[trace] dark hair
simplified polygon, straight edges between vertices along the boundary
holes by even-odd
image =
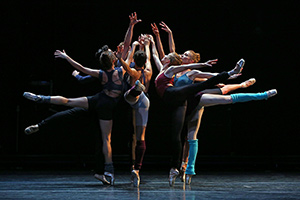
[[[108,50],[109,49],[108,45],[104,45],[101,49],[98,49],[98,50],[95,54],[96,59],[99,60],[101,55],[103,52]]]
[[[112,69],[111,68],[112,66],[116,60],[116,57],[112,51],[104,51],[100,56],[99,60],[100,62],[100,68],[104,70]]]
[[[143,67],[145,65],[147,58],[146,53],[144,51],[140,50],[139,50],[135,52],[133,57],[135,64],[139,67]]]
[[[101,49],[98,49],[98,50],[95,54],[96,59],[99,60],[100,64],[100,68],[104,70],[112,69],[111,68],[111,67],[116,59],[116,58],[113,52],[112,51],[108,51],[109,49],[108,45],[104,45]]]

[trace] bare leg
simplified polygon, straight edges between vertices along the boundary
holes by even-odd
[[[103,144],[102,150],[104,155],[105,161],[104,171],[104,175],[95,174],[94,177],[99,180],[105,185],[114,185],[114,169],[112,159],[111,137],[112,124],[113,124],[112,120],[103,120],[99,119],[99,121],[101,132]]]
[[[60,96],[51,96],[50,99],[50,103],[52,104],[59,105],[63,105],[73,107],[81,107],[87,109],[88,109],[88,102],[87,97],[72,98],[68,98]]]
[[[136,110],[132,109],[133,119],[133,123],[134,133],[132,137],[133,137],[132,140],[132,162],[133,164],[132,169],[134,169],[134,166],[136,158],[135,156],[136,140],[137,137],[136,134],[137,136],[136,132],[137,132],[136,128],[135,111]],[[125,95],[124,97],[126,98]]]
[[[189,153],[189,144],[187,140],[187,135],[186,137],[185,135],[183,148],[182,153],[183,151],[182,156],[182,161],[179,173],[179,177],[183,183],[184,181],[185,183],[185,173],[187,165]]]
[[[112,120],[99,120],[101,130],[103,145],[103,152],[106,164],[112,163],[112,155],[111,140],[111,136],[112,124],[113,124]]]
[[[200,107],[202,108],[198,109],[189,116],[188,129],[187,139],[189,140],[193,140],[197,139],[197,135],[200,127],[201,121],[204,111],[204,107]]]
[[[183,149],[182,164],[185,163],[187,163],[188,157],[188,152],[189,146],[187,141],[187,137],[185,137],[185,139]]]
[[[219,88],[211,89],[207,89],[201,92],[204,92],[202,93],[215,94],[223,94],[223,95],[238,89],[242,88],[246,88],[254,84],[257,81],[253,78],[250,79],[239,84],[232,84],[224,85],[223,87]]]
[[[24,92],[23,96],[28,99],[39,103],[49,103],[57,105],[63,105],[73,107],[79,107],[83,108],[88,109],[88,102],[87,97],[72,98],[68,98],[61,96],[48,96],[38,95],[28,92]]]
[[[224,87],[220,88],[222,92],[222,94],[226,94],[230,92],[231,91],[236,90],[241,88],[241,84],[230,84],[226,85]]]

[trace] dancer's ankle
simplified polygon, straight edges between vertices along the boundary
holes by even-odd
[[[235,75],[236,74],[240,74],[243,69],[244,63],[245,65],[245,61],[244,59],[240,59],[237,63],[235,67],[235,68],[228,72],[229,76]]]

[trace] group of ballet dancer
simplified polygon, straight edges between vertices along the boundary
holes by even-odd
[[[73,74],[79,81],[96,78],[104,89],[92,96],[73,98],[68,98],[61,96],[50,96],[38,95],[28,92],[24,92],[23,97],[38,103],[47,103],[75,107],[69,111],[54,115],[50,118],[25,129],[25,134],[31,134],[43,129],[50,121],[65,115],[76,114],[85,116],[96,113],[102,135],[102,152],[104,156],[104,173],[95,173],[94,177],[106,185],[114,185],[115,180],[112,156],[111,137],[114,111],[122,95],[132,108],[134,133],[132,155],[134,162],[131,172],[131,179],[134,186],[139,188],[140,182],[140,171],[146,149],[145,137],[150,103],[148,91],[153,73],[151,63],[151,54],[158,71],[155,81],[156,92],[168,108],[171,125],[170,129],[171,135],[171,143],[170,147],[172,151],[169,175],[169,185],[173,186],[177,177],[187,184],[191,184],[191,180],[195,174],[195,166],[198,149],[197,135],[204,110],[204,107],[225,104],[267,99],[277,94],[277,90],[273,89],[262,93],[237,93],[228,95],[228,93],[241,88],[247,88],[257,81],[253,78],[238,84],[223,84],[226,80],[236,78],[240,76],[245,63],[245,59],[240,59],[236,64],[233,69],[227,72],[216,73],[204,72],[197,70],[204,67],[210,67],[217,63],[217,58],[200,64],[200,54],[189,50],[180,55],[175,52],[175,45],[171,29],[164,22],[160,23],[161,28],[168,33],[169,49],[170,53],[165,54],[163,48],[158,27],[155,23],[151,24],[152,29],[156,42],[151,34],[141,34],[138,39],[131,44],[134,26],[141,21],[135,12],[129,15],[130,23],[123,42],[119,44],[115,53],[105,44],[95,55],[99,62],[100,69],[93,69],[85,67],[74,60],[64,51],[56,50],[54,54],[56,58],[66,59],[75,69]],[[187,122],[187,133],[182,133],[185,122]],[[185,135],[185,142],[181,141],[181,134]],[[82,77],[78,71],[87,75]]]

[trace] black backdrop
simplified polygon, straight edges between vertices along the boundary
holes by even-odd
[[[21,93],[28,91],[74,97],[93,95],[99,88],[94,85],[82,86],[71,77],[72,67],[63,60],[55,60],[53,54],[56,49],[65,49],[70,56],[85,66],[96,68],[97,62],[94,58],[95,51],[106,43],[113,49],[123,40],[129,23],[129,14],[135,11],[142,22],[134,27],[133,41],[142,33],[152,33],[150,23],[164,21],[173,31],[177,52],[182,53],[189,48],[201,53],[202,61],[214,58],[219,58],[218,64],[211,69],[205,69],[215,72],[231,69],[240,58],[247,60],[242,76],[228,83],[236,83],[255,77],[258,82],[244,92],[260,92],[276,88],[279,94],[271,100],[206,108],[198,137],[199,141],[199,157],[213,158],[217,156],[248,158],[265,158],[275,165],[283,161],[298,163],[300,154],[299,108],[298,104],[299,78],[298,62],[299,44],[299,7],[296,1],[182,1],[106,1],[60,0],[45,1],[31,0],[29,1],[1,1],[2,34],[1,48],[1,120],[0,155],[4,158],[33,155],[53,155],[54,159],[62,155],[89,155],[94,153],[94,131],[88,123],[84,122],[57,127],[56,131],[27,136],[23,132],[25,127],[38,122],[57,111],[65,110],[67,107],[35,104],[23,98]],[[169,153],[168,117],[151,83],[150,90],[151,104],[147,135],[147,149],[146,156],[155,158]],[[125,103],[121,101],[118,114],[115,118],[112,142],[114,155],[128,155],[128,140],[131,128],[128,122],[128,111]],[[161,30],[162,41],[167,53],[167,33]],[[48,85],[35,85],[36,81],[46,81]],[[154,68],[154,78],[157,72]]]

